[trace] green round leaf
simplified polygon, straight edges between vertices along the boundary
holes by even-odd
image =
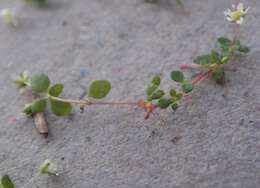
[[[183,82],[184,80],[184,74],[180,71],[172,71],[171,75],[171,79],[177,82]]]
[[[151,83],[158,86],[160,85],[161,81],[160,75],[155,75],[152,79]]]
[[[151,96],[153,101],[154,100],[155,100],[160,98],[164,96],[165,92],[162,90],[159,90],[155,91]]]
[[[172,106],[171,107],[173,111],[177,110],[178,106],[178,103],[174,103],[170,105]]]
[[[230,47],[232,45],[232,41],[227,38],[223,37],[219,37],[221,38],[218,38],[218,41],[221,46],[221,47],[226,48]]]
[[[96,80],[92,82],[89,88],[88,96],[93,98],[100,99],[101,99],[107,96],[108,93],[110,92],[111,86],[110,82],[106,80]]]
[[[51,99],[50,98],[51,110],[55,115],[60,116],[66,116],[70,114],[72,110],[72,107],[70,103],[66,102],[62,102],[57,100]]]
[[[146,94],[149,96],[149,95],[153,95],[152,94],[156,89],[157,91],[158,85],[152,84],[148,86],[146,90]]]
[[[172,100],[170,99],[162,98],[158,100],[157,105],[159,107],[163,109],[165,109],[169,107],[169,106],[172,102]]]
[[[219,53],[214,50],[212,50],[211,53],[210,57],[211,55],[211,63],[217,63],[217,64],[221,62],[220,55]]]
[[[33,101],[31,105],[32,114],[33,113],[37,113],[42,112],[45,110],[47,102],[46,99],[40,99]]]
[[[183,92],[188,93],[192,91],[194,87],[193,86],[192,84],[186,81],[184,83],[183,81],[182,88]]]
[[[249,47],[245,46],[240,46],[238,50],[243,53],[249,53],[250,51]]]
[[[219,69],[218,69],[212,73],[212,79],[216,81],[222,80],[224,78],[225,72],[224,74],[224,70],[225,69],[221,68]]]
[[[1,179],[1,183],[4,188],[14,188],[14,184],[13,183],[8,175],[4,175]]]
[[[49,90],[49,95],[56,97],[57,97],[62,93],[64,86],[63,84],[56,84],[52,86],[51,87]]]
[[[31,77],[30,81],[31,87],[33,91],[40,92],[46,92],[50,84],[50,81],[47,75],[43,74],[35,74]]]

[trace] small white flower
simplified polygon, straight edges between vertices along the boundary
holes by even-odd
[[[17,22],[15,16],[15,15],[12,10],[11,10],[7,8],[6,9],[2,9],[0,13],[1,16],[4,23],[14,26],[17,26]]]
[[[57,172],[57,166],[49,160],[45,160],[41,165],[39,171],[39,175],[46,175],[44,174],[58,176],[59,174]]]
[[[244,8],[244,7],[243,3],[239,3],[236,7],[233,3],[232,8],[234,10],[228,9],[224,12],[224,14],[225,16],[228,21],[233,23],[242,24],[244,19],[244,18],[248,12],[250,8],[248,7],[249,8]]]

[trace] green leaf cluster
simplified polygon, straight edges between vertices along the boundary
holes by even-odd
[[[57,84],[51,85],[51,81],[46,74],[39,73],[41,74],[33,74],[30,79],[26,76],[26,81],[33,91],[39,94],[41,97],[35,100],[29,104],[26,104],[24,107],[23,112],[29,115],[32,115],[36,113],[43,112],[46,108],[49,103],[50,107],[50,108],[53,113],[58,116],[66,116],[70,114],[72,110],[72,106],[69,100],[64,99],[59,97],[64,89],[64,85],[59,83]],[[95,99],[101,99],[107,96],[110,91],[111,87],[111,84],[106,80],[95,80],[90,84],[87,94],[88,92],[88,98]]]
[[[146,90],[147,97],[147,101],[154,101],[159,108],[164,109],[170,107],[174,110],[176,110],[178,107],[183,95],[182,93],[177,91],[175,88],[171,88],[168,94],[164,90],[160,89],[161,80],[160,75],[155,75],[152,79]],[[185,91],[187,92],[188,91],[188,87],[187,89],[186,86],[188,82],[186,81],[185,81],[183,73],[179,71],[173,71],[171,75],[173,80],[177,82],[182,83]]]
[[[221,50],[221,52],[223,55],[230,56],[237,54],[241,54],[250,52],[249,46],[248,48],[247,46],[240,44],[242,43],[238,40],[233,40],[233,41],[229,39],[224,37],[219,37],[221,38],[218,38],[217,42]]]
[[[2,175],[0,186],[0,188],[14,188],[14,185],[12,181],[8,175],[4,175],[3,177]]]
[[[213,49],[209,54],[202,55],[197,57],[194,59],[194,63],[198,64],[206,68],[211,69],[213,73],[212,78],[213,79],[217,81],[223,79],[224,75],[224,71],[223,70],[220,66],[227,63],[235,56],[241,54],[247,53],[251,50],[249,48],[241,44],[239,40],[235,40],[235,41],[229,39],[225,37],[221,37],[217,39],[217,43],[218,47],[217,49]]]
[[[167,108],[170,104],[170,102],[168,98],[164,97],[165,96],[165,92],[161,89],[159,88],[161,83],[161,79],[160,75],[155,75],[152,79],[146,90],[147,97],[147,101],[153,101],[157,102],[157,106],[159,106],[161,108]]]

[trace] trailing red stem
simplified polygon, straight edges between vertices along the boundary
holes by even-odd
[[[189,63],[187,64],[181,64],[179,67],[182,69],[196,69],[201,68],[201,66],[197,64],[193,63]]]
[[[208,77],[212,71],[213,70],[210,70],[204,73],[199,74],[196,78],[192,80],[192,84],[195,85],[202,81]]]

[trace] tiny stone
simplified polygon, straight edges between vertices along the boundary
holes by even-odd
[[[68,22],[67,24],[67,21],[63,21],[62,24],[62,26],[67,26]]]

